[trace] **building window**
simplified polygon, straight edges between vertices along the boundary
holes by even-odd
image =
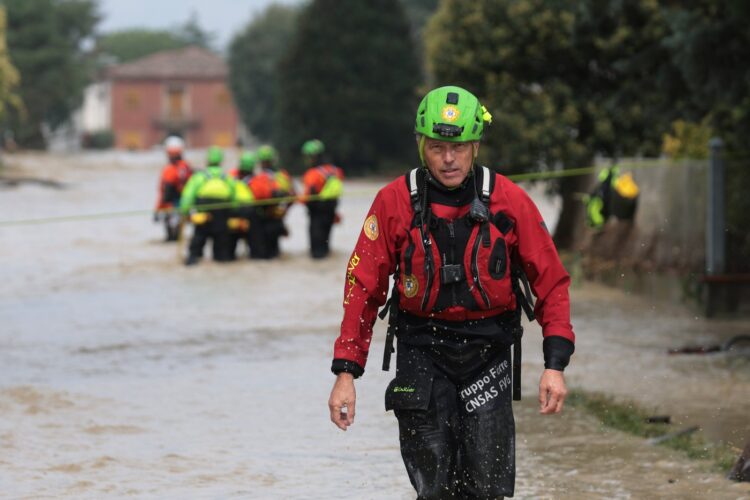
[[[129,130],[130,131],[123,131],[120,136],[120,146],[130,150],[142,149],[144,145],[143,136],[142,132]]]
[[[228,131],[216,131],[212,136],[212,144],[222,147],[229,147],[233,146],[233,139],[234,135]]]
[[[170,85],[167,89],[167,117],[171,120],[182,120],[185,116],[185,87],[182,85]]]
[[[229,107],[231,101],[229,93],[227,89],[223,89],[218,91],[216,95],[216,102],[219,107],[223,109]]]
[[[125,101],[126,109],[133,111],[138,109],[140,105],[140,96],[138,92],[134,90],[128,90],[125,95]]]

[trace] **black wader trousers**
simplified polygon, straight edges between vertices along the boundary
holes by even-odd
[[[283,220],[268,214],[266,210],[258,210],[251,219],[250,232],[248,241],[250,249],[250,258],[255,259],[272,259],[280,256],[280,246],[279,241],[281,237],[286,234]]]
[[[390,383],[386,392],[386,410],[393,409],[399,423],[401,453],[411,482],[417,492],[419,500],[448,499],[496,499],[513,495],[515,475],[515,434],[512,410],[512,390],[510,349],[508,345],[477,344],[433,345],[410,345],[398,338],[396,378]]]
[[[250,248],[250,240],[249,231],[230,231],[230,253],[233,259],[237,259],[237,250],[239,241],[244,241],[248,249]],[[248,254],[249,257],[249,251]]]
[[[168,213],[164,214],[165,241],[171,242],[172,241],[177,241],[179,234],[180,217],[179,213],[175,212]]]
[[[335,217],[338,200],[326,200],[322,201],[311,201],[307,203],[310,220],[309,228],[310,246],[311,256],[316,259],[325,258],[329,253],[329,244],[330,236]]]
[[[189,257],[196,258],[203,257],[204,247],[206,243],[210,238],[212,241],[212,256],[215,261],[223,262],[233,260],[233,254],[231,244],[231,234],[227,225],[229,214],[229,210],[215,210],[210,212],[210,218],[205,224],[194,225],[194,232],[189,247]]]

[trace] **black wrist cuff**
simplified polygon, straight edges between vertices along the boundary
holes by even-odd
[[[355,379],[363,375],[364,369],[358,364],[352,361],[343,359],[334,359],[332,363],[331,370],[336,375],[343,372],[349,373],[353,375]]]
[[[567,366],[575,349],[574,343],[568,339],[558,336],[550,336],[545,338],[543,342],[544,364],[545,368],[561,371]]]

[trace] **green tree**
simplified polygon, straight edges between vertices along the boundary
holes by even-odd
[[[140,29],[127,29],[104,34],[97,39],[96,50],[98,54],[105,59],[104,63],[122,63],[134,60],[160,51],[176,49],[184,47],[186,43],[171,31]]]
[[[640,94],[644,85],[654,85],[656,79],[666,88],[682,84],[672,67],[664,62],[669,53],[657,43],[666,35],[668,28],[656,2],[649,0],[627,2],[519,0],[487,0],[480,2],[445,0],[426,28],[426,41],[429,69],[438,84],[459,84],[475,92],[495,116],[495,121],[488,131],[482,158],[503,171],[568,169],[590,165],[596,154],[611,156],[658,152],[661,133],[668,129],[669,116],[657,113],[655,102],[664,97]],[[575,194],[586,190],[588,179],[579,176],[562,178],[556,186],[564,200],[555,236],[556,243],[563,248],[573,247],[582,207]]]
[[[439,0],[402,0],[401,2],[404,10],[411,25],[413,31],[416,35],[420,35],[425,24],[438,7]]]
[[[680,96],[680,117],[689,121],[705,123],[726,143],[727,175],[728,272],[749,272],[750,268],[750,224],[747,215],[750,211],[750,149],[746,146],[750,135],[750,93],[747,86],[750,79],[750,4],[742,0],[700,0],[687,3],[669,3],[665,8],[665,14],[670,26],[670,34],[663,42],[670,52],[670,57],[686,83],[686,89]],[[662,93],[669,90],[657,86],[651,92]]]
[[[214,33],[204,30],[200,25],[197,13],[193,11],[187,21],[181,25],[179,25],[174,29],[177,33],[177,37],[186,45],[198,46],[208,49],[212,49],[213,44],[216,37]]]
[[[273,118],[276,112],[278,98],[277,93],[278,88],[277,65],[293,36],[298,8],[272,4],[256,17],[239,33],[231,41],[229,51],[230,85],[244,123],[255,136],[264,141],[270,141],[273,136]]]
[[[11,62],[8,54],[6,42],[6,33],[7,17],[5,8],[0,7],[0,123],[4,122],[10,110],[23,111],[22,102],[18,93],[18,86],[20,82],[20,77],[18,72]]]
[[[100,65],[104,66],[132,61],[160,51],[177,49],[193,45],[207,48],[211,48],[215,35],[201,28],[195,13],[193,13],[184,23],[167,30],[157,30],[137,28],[120,30],[103,34],[97,38],[96,47]]]
[[[438,0],[401,0],[403,8],[410,22],[411,30],[418,56],[418,62],[422,71],[422,80],[426,79],[427,76],[424,67],[424,49],[423,36],[424,26],[437,9],[439,2]]]
[[[360,171],[398,162],[404,169],[408,161],[416,158],[413,135],[413,115],[417,104],[415,92],[420,76],[408,22],[398,0],[354,0],[344,3],[333,0],[314,0],[300,15],[296,34],[279,67],[280,104],[277,115],[276,142],[287,159],[298,158],[300,145],[306,140],[316,137],[323,141],[332,157],[351,172]]]
[[[44,147],[42,125],[46,124],[53,129],[67,121],[72,111],[80,105],[82,98],[82,91],[88,80],[90,66],[82,46],[84,41],[91,36],[99,18],[94,0],[2,0],[8,15],[7,40],[11,58],[21,74],[24,83],[20,90],[21,97],[26,107],[25,117],[18,110],[11,113],[12,122],[16,132],[16,140],[22,147]]]

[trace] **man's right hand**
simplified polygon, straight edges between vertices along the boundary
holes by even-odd
[[[329,398],[328,406],[329,406],[331,420],[336,426],[345,431],[349,426],[353,424],[355,413],[356,394],[353,379],[353,375],[349,373],[343,372],[338,374]]]

